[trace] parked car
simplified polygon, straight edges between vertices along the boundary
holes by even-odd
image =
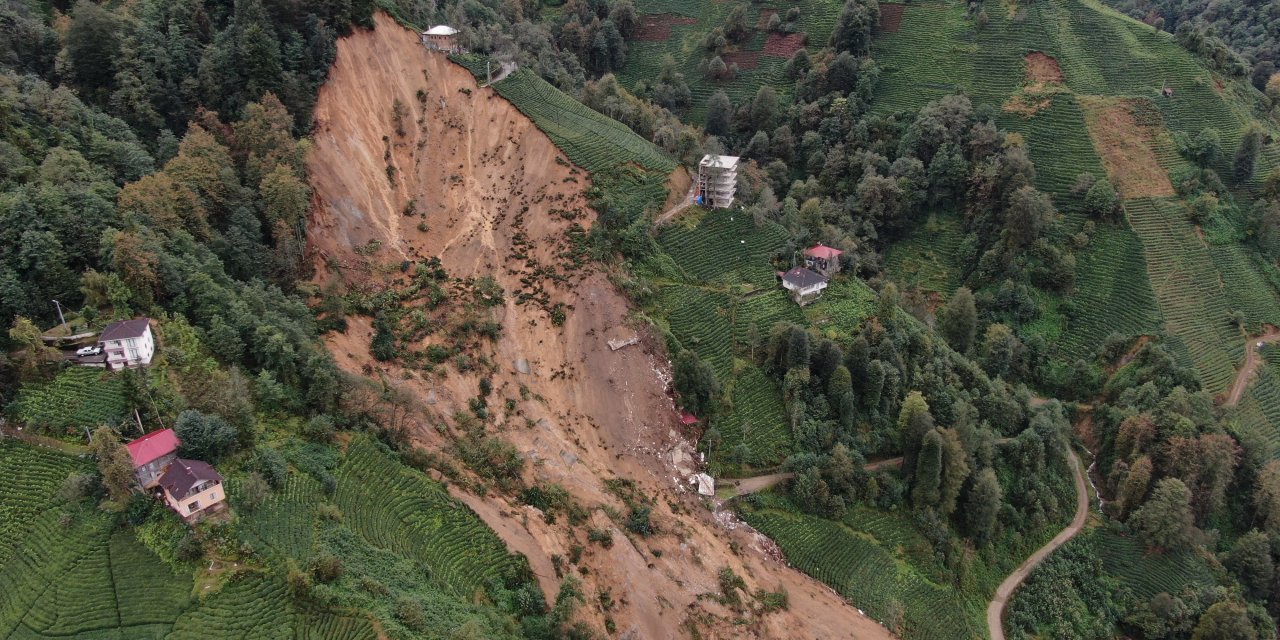
[[[76,356],[86,356],[97,355],[101,353],[101,347],[97,345],[93,345],[80,348],[76,352]]]

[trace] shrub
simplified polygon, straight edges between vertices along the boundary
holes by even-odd
[[[644,505],[639,505],[632,507],[626,523],[627,529],[636,534],[646,537],[653,534],[655,530],[651,521],[651,507]]]
[[[591,542],[598,543],[603,547],[607,549],[612,547],[613,542],[611,532],[606,529],[591,528],[588,533],[588,540]]]
[[[338,579],[341,575],[343,571],[341,560],[337,557],[331,554],[326,554],[314,559],[311,564],[311,573],[316,581],[325,584],[330,583]]]
[[[270,490],[268,483],[262,474],[256,471],[250,471],[241,485],[242,503],[247,510],[254,511],[261,505],[268,495]]]

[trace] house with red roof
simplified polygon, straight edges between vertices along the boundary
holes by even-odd
[[[155,486],[167,466],[176,459],[177,449],[180,442],[175,432],[171,429],[162,429],[144,435],[127,444],[126,447],[133,462],[135,477],[140,485],[145,489],[150,489]]]
[[[840,264],[839,257],[844,253],[840,250],[825,246],[820,243],[812,247],[807,248],[803,253],[806,267],[824,276],[829,277],[840,270]]]
[[[193,522],[208,514],[225,510],[225,491],[222,486],[223,479],[212,466],[202,461],[179,458],[176,453],[181,441],[172,429],[161,429],[144,435],[125,445],[134,466],[135,478],[143,489],[155,492],[162,497],[166,504],[188,522]]]

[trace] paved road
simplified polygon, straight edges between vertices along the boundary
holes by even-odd
[[[1280,333],[1271,333],[1258,337],[1250,337],[1246,339],[1245,350],[1246,356],[1229,393],[1225,404],[1232,407],[1238,403],[1262,360],[1259,356],[1258,347],[1262,344],[1280,342]]]
[[[1089,496],[1085,479],[1081,469],[1081,463],[1075,452],[1069,448],[1067,452],[1072,471],[1077,497],[1077,506],[1075,515],[1070,525],[1063,530],[1048,543],[1035,552],[1001,583],[987,609],[987,619],[991,640],[1004,640],[1003,625],[1004,610],[1008,600],[1035,567],[1051,553],[1082,531],[1087,520],[1089,509]]]

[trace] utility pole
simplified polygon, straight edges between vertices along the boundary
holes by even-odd
[[[56,309],[60,319],[61,324],[65,330],[66,326],[65,318],[63,317],[63,313],[61,309],[59,301],[55,300],[51,300],[55,305]]]
[[[491,59],[486,58],[486,76],[487,78],[486,83],[486,87],[492,83],[491,64]]]

